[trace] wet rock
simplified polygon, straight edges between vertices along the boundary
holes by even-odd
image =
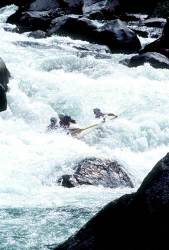
[[[145,14],[146,15],[140,14],[126,13],[125,12],[125,17],[124,21],[131,22],[140,22],[144,20],[149,16]]]
[[[22,12],[19,8],[19,10],[8,18],[7,22],[18,25],[20,32],[33,31],[39,30],[46,31],[49,27],[51,22],[51,18],[50,16],[51,12],[49,11],[41,12],[43,11],[32,11]]]
[[[138,1],[134,0],[119,0],[121,7],[125,12],[136,13],[151,14],[157,5],[157,4],[159,0],[136,0]]]
[[[126,24],[118,19],[110,21],[100,27],[96,25],[96,23],[86,18],[75,15],[67,15],[69,16],[64,16],[53,20],[51,27],[48,32],[49,35],[55,34],[62,35],[68,35],[75,39],[80,39],[99,44],[103,45],[107,45],[111,51],[111,52],[116,53],[130,53],[138,51],[141,47],[140,41],[135,33],[126,26]]]
[[[122,250],[126,249],[135,250],[144,250],[142,249],[154,250],[165,249],[168,244],[169,206],[169,154],[168,154],[160,161],[159,161],[143,182],[141,186],[136,193],[122,196],[121,198],[111,202],[106,206],[75,234],[62,244],[56,247],[55,250],[84,250],[88,249],[92,250],[107,249],[115,249]]]
[[[139,49],[140,51],[141,46],[140,42],[135,32],[128,28],[125,23],[118,19],[107,22],[105,25],[104,25],[96,30],[98,31],[99,42],[108,46],[112,52],[119,53],[133,53],[138,51]]]
[[[73,48],[77,49],[77,56],[80,56],[78,57],[83,58],[87,56],[93,56],[97,59],[111,59],[112,57],[113,56],[109,53],[111,53],[107,46],[100,45],[94,44],[88,43],[90,44],[78,45],[73,45]]]
[[[0,84],[0,112],[5,111],[7,108],[7,104],[6,91],[5,91],[3,86]]]
[[[71,187],[75,187],[81,185],[94,185],[96,186],[101,185],[105,187],[114,188],[121,186],[129,187],[133,187],[133,184],[130,178],[127,174],[123,169],[123,168],[117,161],[103,160],[95,158],[91,158],[83,160],[75,166],[76,172],[72,175],[66,175],[62,176],[59,180],[59,183],[64,186],[69,188]]]
[[[31,1],[32,0],[21,0],[23,1],[19,0],[1,0],[0,3],[0,8],[3,7],[4,7],[8,5],[14,4],[18,6],[29,6],[29,5]]]
[[[78,15],[68,15],[61,17],[57,18],[52,21],[51,27],[48,31],[48,35],[51,35],[56,34],[61,35],[70,36],[75,39],[81,39],[86,40],[90,42],[94,42],[96,39],[96,35],[95,35],[97,27],[95,23],[92,21],[86,18],[81,17]]]
[[[158,2],[155,8],[151,14],[151,16],[158,17],[162,17],[167,18],[169,15],[169,1],[167,0],[158,0]]]
[[[54,18],[61,16],[65,14],[69,14],[73,13],[77,14],[82,13],[82,10],[83,4],[82,0],[62,0],[64,1],[56,0],[48,0],[50,1],[42,0],[33,0],[28,4],[27,2],[21,6],[19,8],[16,12],[7,19],[7,22],[12,24],[16,24],[20,28],[20,32],[40,30],[45,31],[48,29],[51,22]]]
[[[36,39],[46,38],[47,35],[45,34],[47,33],[41,30],[36,30],[38,31],[30,32],[28,36],[31,37],[35,38]]]
[[[154,27],[163,28],[166,23],[166,19],[162,18],[150,18],[148,19],[143,22],[145,26],[150,27]]]
[[[140,28],[131,28],[131,30],[132,30],[139,36],[146,38],[148,38],[149,34],[147,31],[139,29]]]
[[[55,0],[47,0],[49,1],[43,0],[33,0],[28,9],[30,11],[47,11],[52,9],[56,9],[60,7],[59,1]]]
[[[129,59],[125,59],[121,61],[121,63],[129,67],[137,67],[146,63],[148,63],[155,68],[164,68],[169,69],[169,59],[165,56],[159,53],[155,52],[149,52],[134,56],[133,57]]]
[[[86,16],[91,19],[109,20],[117,18],[117,16],[119,16],[122,14],[120,10],[120,5],[118,0],[110,0],[104,1],[106,0],[96,1],[89,1],[84,0],[83,13]]]
[[[5,64],[3,60],[0,57],[0,112],[3,111],[5,111],[7,108],[7,104],[6,93],[8,89],[8,86],[7,85],[9,81],[10,75],[10,73]]]
[[[140,53],[153,52],[157,52],[162,54],[168,57],[169,59],[169,19],[167,19],[167,22],[164,27],[162,34],[158,39],[151,43],[145,46],[140,52]]]
[[[8,87],[7,85],[9,81],[10,77],[10,73],[5,64],[3,60],[0,58],[0,83],[4,89],[6,93],[7,89],[8,91]]]
[[[44,11],[48,10],[61,9],[67,13],[80,14],[82,14],[83,1],[81,0],[47,0],[49,1],[43,0],[34,0],[32,4],[30,5],[29,10],[34,11]]]

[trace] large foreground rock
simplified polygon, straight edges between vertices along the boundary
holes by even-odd
[[[59,181],[63,186],[68,187],[73,187],[81,185],[101,185],[105,187],[114,188],[121,186],[129,187],[133,187],[133,184],[131,180],[127,174],[123,169],[123,168],[117,161],[103,160],[95,158],[91,158],[83,160],[75,166],[76,172],[72,175],[65,175],[60,178]]]
[[[136,67],[146,64],[144,63],[148,63],[155,68],[169,69],[169,59],[165,56],[159,53],[155,52],[149,52],[134,56],[133,57],[129,59],[125,59],[121,61],[121,63],[129,67]]]
[[[6,91],[7,93],[8,88],[7,84],[8,84],[10,76],[9,70],[7,68],[3,60],[0,57],[0,112],[6,110],[7,106]]]
[[[136,193],[124,196],[108,204],[81,229],[75,235],[71,237],[64,243],[55,248],[55,250],[98,250],[103,249],[107,250],[111,249],[120,250],[157,250],[168,249],[169,206],[169,154],[168,154],[160,161],[159,161],[143,182],[141,186]]]

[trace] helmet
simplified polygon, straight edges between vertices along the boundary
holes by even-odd
[[[101,110],[98,108],[94,108],[93,110],[94,114],[101,113]]]
[[[57,123],[57,119],[55,117],[51,117],[50,120],[51,123]]]
[[[71,123],[76,123],[76,121],[69,116],[67,115],[59,115],[60,120],[60,124],[67,125],[69,125]]]

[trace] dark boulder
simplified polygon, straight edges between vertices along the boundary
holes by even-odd
[[[0,83],[4,89],[6,93],[7,89],[8,91],[8,87],[7,85],[9,81],[10,77],[10,73],[5,64],[3,60],[0,58]]]
[[[114,19],[118,16],[122,15],[120,8],[119,1],[117,0],[110,0],[104,1],[106,0],[101,0],[96,2],[90,1],[86,1],[84,0],[83,13],[85,15],[89,18],[93,19],[108,20]]]
[[[154,250],[167,249],[168,242],[169,208],[169,154],[168,154],[160,161],[159,161],[143,182],[141,186],[136,193],[123,196],[107,205],[73,236],[68,239],[67,241],[55,248],[55,250],[84,250],[88,249],[93,250],[106,249],[115,249],[122,250],[126,249],[135,250],[141,250],[145,249],[150,250]]]
[[[5,111],[7,108],[7,103],[6,92],[3,86],[3,85],[0,84],[0,112]]]
[[[28,11],[46,11],[50,10],[59,9],[57,8],[63,9],[69,12],[70,13],[82,13],[83,1],[84,0],[1,0],[0,3],[0,7],[3,7],[9,5],[14,4],[20,7],[23,12],[23,10]]]
[[[163,28],[166,23],[166,19],[162,18],[150,18],[145,20],[144,20],[143,24],[148,27],[154,27]]]
[[[24,8],[29,6],[30,4],[33,0],[1,0],[0,3],[0,9],[1,7],[5,7],[5,6],[14,4],[21,7],[25,7]]]
[[[123,169],[123,168],[117,161],[103,160],[95,158],[91,158],[83,160],[75,166],[76,172],[72,175],[65,175],[60,178],[59,181],[63,186],[68,187],[73,187],[81,185],[101,185],[105,187],[114,188],[121,186],[129,187],[133,187],[133,184],[131,180],[127,174]]]
[[[5,64],[3,60],[0,57],[0,112],[3,111],[5,111],[7,108],[7,104],[6,93],[8,89],[8,86],[7,85],[9,81],[10,75],[10,73]]]
[[[43,11],[32,11],[22,12],[19,8],[19,10],[8,18],[7,22],[18,25],[19,30],[20,32],[33,31],[39,30],[46,31],[49,27],[51,22],[51,18],[50,16],[51,12],[49,11],[41,12]]]
[[[48,35],[58,34],[59,35],[70,36],[75,39],[83,39],[88,41],[93,42],[96,40],[96,31],[97,27],[94,22],[86,18],[81,17],[78,15],[65,15],[67,16],[59,17],[57,18],[52,21],[51,27],[48,31]]]
[[[129,59],[125,59],[121,61],[121,63],[129,67],[137,67],[141,65],[144,65],[144,63],[148,63],[155,68],[164,68],[169,69],[169,59],[165,56],[159,53],[155,52],[149,52],[134,56],[133,57]]]
[[[32,4],[30,5],[29,10],[34,11],[44,11],[48,10],[61,9],[67,13],[81,14],[82,13],[83,1],[84,0],[47,0],[49,1],[43,0],[34,0]]]
[[[167,0],[158,0],[158,2],[155,8],[151,14],[151,16],[158,17],[162,17],[167,18],[169,15],[169,1]]]
[[[62,1],[54,0],[33,0],[28,9],[30,11],[47,11],[53,9],[59,8],[60,6],[59,2],[63,2]]]
[[[42,0],[36,0],[29,2],[30,3],[19,7],[19,9],[12,15],[7,19],[7,22],[12,24],[16,24],[19,28],[20,32],[41,30],[45,31],[48,29],[51,22],[54,18],[68,14],[74,13],[77,14],[81,14],[82,12],[83,3],[82,0],[48,0],[50,1]]]
[[[148,38],[149,34],[148,31],[142,30],[138,28],[140,27],[135,28],[137,27],[132,28],[131,26],[131,30],[132,30],[139,36],[146,38]]]
[[[97,27],[97,25],[92,21],[86,18],[75,15],[62,16],[64,17],[57,18],[52,21],[51,27],[48,32],[49,35],[56,34],[61,35],[65,35],[70,36],[75,39],[82,39],[91,42],[103,45],[107,45],[113,53],[133,53],[139,50],[141,47],[140,41],[134,31],[130,30],[126,25],[126,24],[118,19],[110,21],[101,27]]]
[[[144,13],[151,14],[157,5],[157,2],[158,4],[159,0],[136,0],[138,1],[134,0],[119,0],[121,7],[125,12],[136,13]]]
[[[139,51],[139,50],[141,47],[140,41],[139,40],[135,32],[128,28],[125,23],[118,19],[110,21],[108,23],[97,29],[98,33],[98,37],[99,43],[106,45],[110,48],[112,52],[119,53],[133,53]]]
[[[169,59],[169,19],[167,19],[167,22],[164,27],[162,34],[158,39],[151,43],[145,46],[140,52],[140,53],[151,52],[157,52],[162,54],[168,57]]]

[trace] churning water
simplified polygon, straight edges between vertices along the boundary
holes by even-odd
[[[9,85],[10,90],[7,95],[8,101],[8,110],[0,114],[0,245],[0,249],[45,249],[45,245],[58,243],[64,240],[83,225],[89,218],[108,202],[133,190],[127,189],[111,189],[100,187],[83,186],[78,188],[68,189],[59,186],[56,180],[60,175],[73,173],[73,167],[76,162],[90,156],[94,156],[109,159],[116,159],[122,163],[134,182],[137,189],[145,176],[159,159],[167,153],[169,142],[169,70],[153,69],[149,64],[132,69],[119,64],[120,60],[127,56],[106,54],[103,48],[102,56],[98,57],[97,53],[85,53],[83,47],[92,45],[83,41],[75,41],[67,37],[54,36],[50,38],[36,40],[25,34],[17,34],[3,29],[13,29],[13,26],[5,23],[7,17],[16,10],[13,5],[0,10],[0,55],[7,65],[12,75]],[[94,122],[92,110],[95,106],[109,112],[117,113],[119,118],[105,125],[101,131],[95,130],[85,136],[80,140],[71,137],[61,132],[51,133],[45,133],[51,116],[56,116],[60,113],[69,114],[78,120],[79,126],[84,127]]]

